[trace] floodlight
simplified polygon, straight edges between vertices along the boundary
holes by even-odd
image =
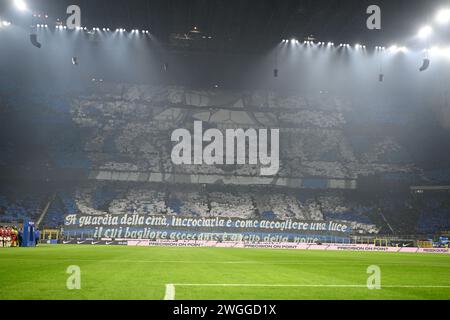
[[[422,39],[426,39],[427,38],[432,34],[433,30],[430,26],[425,26],[421,28],[418,33],[418,37]]]
[[[15,3],[16,8],[22,11],[28,10],[27,9],[27,5],[24,0],[14,0],[14,5]]]
[[[444,9],[439,11],[436,17],[436,21],[439,23],[444,24],[448,23],[450,20],[450,9]]]

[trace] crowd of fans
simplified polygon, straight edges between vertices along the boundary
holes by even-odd
[[[227,128],[280,128],[280,177],[302,177],[309,176],[346,179],[354,179],[359,175],[399,172],[419,173],[419,169],[414,166],[407,151],[395,137],[387,135],[382,136],[358,135],[360,140],[355,143],[353,133],[349,134],[345,129],[352,124],[349,115],[359,105],[354,101],[342,97],[320,94],[313,96],[284,96],[262,91],[247,92],[194,90],[181,87],[164,87],[129,85],[105,85],[93,94],[72,101],[71,113],[72,121],[90,134],[82,143],[91,168],[104,170],[213,175],[257,176],[260,171],[256,165],[228,166],[173,166],[170,157],[171,147],[170,132],[177,128],[190,128],[195,120],[207,122],[209,127],[215,127],[223,130]]]
[[[219,166],[195,165],[173,166],[170,155],[172,146],[170,139],[172,130],[180,128],[192,129],[193,120],[203,120],[207,126],[224,130],[228,128],[280,128],[280,169],[274,180],[281,178],[302,178],[339,179],[346,181],[374,175],[402,179],[407,176],[429,183],[436,181],[450,181],[448,170],[433,170],[428,172],[415,165],[408,148],[394,130],[380,130],[375,134],[369,130],[376,125],[404,126],[414,120],[413,112],[397,112],[395,107],[384,103],[376,108],[359,101],[322,92],[311,95],[283,95],[268,91],[248,91],[194,90],[183,87],[115,84],[104,83],[92,92],[60,103],[52,96],[48,104],[43,97],[41,103],[49,106],[43,120],[63,124],[65,129],[40,144],[48,146],[52,167],[134,173],[137,181],[140,173],[150,172],[169,177],[173,174],[195,175],[257,177],[261,169],[256,165]],[[408,196],[400,197],[393,196],[369,203],[350,199],[339,191],[332,190],[325,184],[313,195],[304,197],[304,190],[286,192],[268,186],[264,191],[233,191],[229,189],[199,190],[194,186],[187,188],[151,188],[133,183],[110,187],[96,181],[89,186],[78,187],[73,190],[60,190],[45,194],[29,192],[0,192],[0,221],[17,221],[27,217],[36,220],[51,195],[55,195],[42,223],[51,227],[60,226],[64,215],[69,213],[102,214],[106,212],[114,214],[128,213],[251,218],[349,221],[358,233],[377,233],[381,231],[410,232],[425,232],[450,228],[448,218],[448,201],[441,201],[436,204],[412,203]],[[5,138],[7,144],[1,146],[0,165],[7,165],[25,157],[15,157],[13,139]],[[34,163],[39,160],[33,156]],[[76,130],[83,132],[80,136]]]
[[[144,183],[116,182],[93,182],[80,186],[51,192],[54,198],[39,191],[0,191],[4,195],[0,208],[0,222],[12,224],[22,221],[25,213],[31,211],[33,202],[22,202],[21,195],[25,194],[30,198],[40,199],[40,208],[44,208],[49,199],[53,199],[41,223],[42,226],[53,228],[61,227],[65,215],[82,213],[90,215],[136,213],[145,215],[150,214],[173,215],[200,217],[223,217],[249,219],[257,218],[279,220],[293,219],[308,221],[345,221],[351,224],[354,232],[362,234],[417,234],[433,234],[434,232],[450,230],[450,201],[445,193],[416,196],[410,193],[400,193],[371,195],[365,200],[356,191],[332,190],[311,190],[285,191],[262,187],[254,188],[221,188],[216,186],[211,189],[192,185],[188,190],[182,186],[149,186]],[[37,221],[40,216],[35,214],[33,220]]]
[[[118,214],[130,213],[175,215],[199,217],[223,217],[249,219],[258,218],[283,220],[288,219],[311,221],[320,221],[329,220],[354,222],[355,231],[361,230],[368,233],[377,233],[379,230],[374,222],[369,219],[368,214],[374,208],[361,206],[356,208],[357,204],[348,202],[342,192],[334,191],[325,192],[327,196],[319,197],[315,194],[274,192],[269,189],[233,191],[229,189],[224,191],[199,189],[194,187],[186,192],[183,187],[177,188],[167,188],[149,187],[144,184],[97,182],[93,182],[87,185],[70,190],[55,192],[55,197],[45,216],[43,224],[52,227],[57,227],[62,224],[64,215],[81,213],[91,215],[99,215],[107,213]]]

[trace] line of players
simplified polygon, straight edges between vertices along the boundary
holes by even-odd
[[[0,226],[0,247],[15,247],[19,246],[19,230],[15,227],[8,226],[6,227]]]

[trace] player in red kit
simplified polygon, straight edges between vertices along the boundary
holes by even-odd
[[[3,232],[4,234],[4,230],[3,226],[0,226],[0,246],[4,247],[5,245],[4,241],[4,237]]]
[[[5,231],[4,229],[4,239],[5,245],[6,247],[10,247],[11,245],[11,241],[12,231],[11,227],[7,227]]]

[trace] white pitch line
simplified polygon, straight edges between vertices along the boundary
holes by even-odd
[[[307,288],[348,288],[368,288],[367,285],[351,285],[343,284],[341,285],[337,284],[333,285],[333,284],[328,285],[324,284],[258,284],[197,284],[182,283],[178,284],[166,284],[166,288],[164,300],[175,300],[175,286],[195,287],[277,287],[284,288],[288,287]],[[450,289],[450,286],[421,285],[381,285],[381,289],[386,288],[419,288],[417,289],[423,288],[436,289],[441,288],[446,289]]]
[[[166,284],[166,288],[164,300],[175,300],[175,285],[173,284]]]
[[[213,286],[220,287],[319,287],[342,288],[367,288],[367,285],[353,285],[341,284],[343,285],[336,284],[332,284],[328,285],[324,284],[194,284],[182,283],[180,284],[173,284],[173,286],[184,286],[215,287]],[[381,285],[382,288],[446,288],[450,289],[450,286],[445,286],[423,285]]]

